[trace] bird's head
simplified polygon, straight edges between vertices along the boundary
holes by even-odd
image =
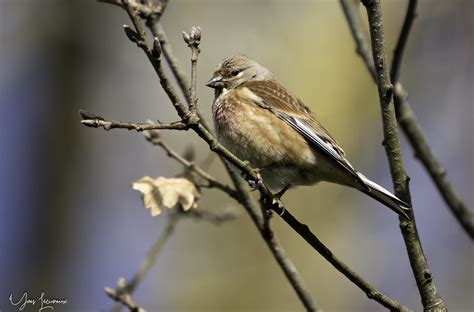
[[[237,54],[225,58],[217,67],[212,78],[207,82],[206,86],[219,90],[236,88],[246,82],[258,80],[269,80],[274,79],[274,75],[266,68],[255,61],[242,54]]]

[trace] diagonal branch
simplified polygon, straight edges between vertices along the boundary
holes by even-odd
[[[409,179],[406,173],[403,158],[401,151],[396,117],[392,99],[393,89],[390,79],[386,56],[382,12],[380,0],[364,0],[363,3],[366,8],[369,24],[371,39],[374,64],[375,64],[378,91],[382,114],[382,118],[384,134],[384,145],[389,163],[393,182],[396,195],[407,203],[411,204],[411,197],[408,184]],[[415,221],[413,211],[410,212],[411,220],[405,220],[400,218],[400,226],[413,272],[416,280],[421,297],[423,305],[425,311],[442,311],[446,310],[443,300],[437,292],[433,277],[424,254]]]
[[[471,239],[474,239],[474,213],[469,208],[456,190],[447,173],[447,171],[439,161],[431,148],[414,112],[407,99],[407,94],[401,83],[396,83],[394,93],[394,101],[397,112],[397,119],[409,141],[415,151],[415,155],[422,163],[431,177],[447,205],[458,222],[467,233]]]
[[[205,186],[211,188],[216,188],[226,193],[231,197],[238,201],[240,200],[240,196],[238,192],[233,189],[229,186],[222,183],[198,166],[194,164],[194,162],[189,161],[182,156],[177,152],[167,143],[163,139],[160,134],[158,130],[150,131],[152,130],[145,132],[145,137],[150,143],[154,145],[159,146],[165,150],[168,156],[174,159],[180,163],[188,170],[194,172],[208,182],[208,185]]]
[[[175,55],[166,33],[160,23],[156,21],[152,20],[153,21],[147,21],[147,24],[151,31],[154,37],[158,38],[166,61],[169,65],[172,73],[176,80],[184,96],[188,103],[192,102],[191,101],[190,86],[188,82],[189,81],[184,70]]]
[[[132,294],[156,261],[157,257],[160,253],[162,249],[165,245],[174,232],[177,224],[178,219],[178,215],[174,214],[170,214],[168,218],[167,223],[164,230],[160,235],[159,239],[155,242],[140,266],[139,270],[136,273],[132,278],[122,289],[126,292]]]
[[[125,285],[125,281],[122,277],[118,282],[117,289],[114,289],[107,287],[105,289],[106,294],[113,300],[117,302],[117,308],[119,312],[121,305],[127,307],[130,312],[144,312],[146,311],[142,308],[135,302],[130,293],[123,291],[123,286]]]
[[[351,33],[356,43],[356,51],[359,56],[363,59],[370,74],[374,81],[376,81],[376,74],[372,56],[371,53],[371,49],[364,26],[363,21],[360,15],[359,10],[359,4],[360,0],[340,0],[341,5],[346,18],[348,20]]]
[[[390,79],[395,86],[398,81],[400,74],[402,61],[405,48],[414,20],[416,17],[416,11],[418,0],[409,0],[409,3],[400,35],[395,49],[390,72]]]
[[[397,301],[389,297],[378,290],[373,286],[367,282],[360,276],[356,272],[352,271],[349,267],[335,256],[309,229],[307,225],[301,223],[290,214],[287,211],[282,217],[286,222],[330,263],[340,272],[361,289],[366,294],[368,298],[376,301],[391,311],[411,311],[410,309],[401,304]]]
[[[160,1],[158,4],[154,5],[151,3],[144,3],[144,4],[134,1],[129,4],[142,18],[148,18],[153,16],[160,17],[164,11],[167,5],[167,1]],[[98,0],[99,3],[104,3],[111,4],[123,7],[123,4],[121,0]],[[151,2],[150,0],[147,1]]]
[[[241,198],[240,204],[242,204],[251,218],[268,247],[299,298],[305,307],[307,311],[320,311],[320,309],[316,306],[297,269],[280,244],[271,229],[264,229],[264,219],[259,215],[257,206],[247,190],[244,181],[235,171],[231,170],[227,164],[225,164],[228,169],[229,174],[237,190],[240,192]]]
[[[142,311],[134,301],[131,296],[156,262],[158,256],[175,231],[178,221],[182,218],[186,217],[200,220],[204,220],[217,225],[234,219],[235,215],[230,213],[224,214],[216,214],[204,210],[198,211],[193,209],[188,211],[185,211],[179,208],[175,208],[178,210],[171,211],[168,217],[166,225],[164,229],[157,240],[150,249],[135,275],[127,282],[124,278],[120,278],[118,283],[116,289],[106,288],[107,295],[119,303],[111,309],[114,312],[120,311],[120,303],[126,306],[132,311]]]
[[[460,224],[472,239],[474,239],[474,214],[469,209],[455,189],[448,177],[446,171],[439,162],[435,156],[410,105],[408,103],[408,95],[399,81],[400,71],[404,50],[416,15],[416,11],[418,0],[410,0],[402,28],[394,53],[394,57],[390,74],[392,82],[395,87],[394,94],[394,101],[397,112],[397,118],[408,139],[415,150],[415,154],[423,164],[431,176],[443,198]]]
[[[397,81],[394,85],[394,102],[398,121],[402,129],[415,152],[416,157],[420,160],[428,172],[446,203],[457,220],[472,239],[474,239],[474,214],[469,208],[454,187],[447,174],[446,170],[438,160],[436,156],[430,147],[426,137],[408,101],[407,92],[401,83]],[[367,49],[369,41],[366,34],[358,8],[358,0],[340,0],[357,47],[357,51],[365,63],[375,83],[376,82],[375,69],[370,49]],[[405,45],[413,20],[416,14],[410,12],[416,8],[409,5],[405,24],[411,25],[403,27],[405,35],[401,36],[397,45],[399,51],[403,51],[400,46]],[[399,68],[399,65],[392,66],[392,73],[395,68]],[[400,60],[403,52],[398,53]],[[399,75],[392,74],[395,78]]]

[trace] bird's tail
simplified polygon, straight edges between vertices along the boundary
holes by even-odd
[[[409,218],[406,212],[410,210],[410,205],[401,200],[387,190],[381,186],[372,181],[367,178],[362,174],[358,172],[359,177],[363,180],[367,187],[359,190],[363,192],[381,203],[385,205],[404,218],[409,219]]]

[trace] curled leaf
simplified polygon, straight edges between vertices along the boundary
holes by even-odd
[[[154,179],[148,176],[145,176],[132,184],[132,188],[142,193],[144,206],[151,209],[151,215],[154,216],[159,215],[164,208],[172,208],[179,204],[186,211],[192,208],[196,208],[198,199],[200,198],[200,194],[193,183],[189,180],[184,178],[169,178],[161,177]]]

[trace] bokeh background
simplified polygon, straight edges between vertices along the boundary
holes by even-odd
[[[147,119],[176,120],[176,116],[144,54],[125,38],[121,24],[131,24],[124,11],[117,7],[84,0],[0,0],[0,311],[17,311],[8,301],[9,295],[19,296],[25,291],[36,298],[43,289],[49,297],[68,298],[67,306],[56,306],[56,311],[105,311],[113,305],[102,289],[115,286],[119,277],[130,278],[166,224],[165,216],[152,218],[142,206],[139,194],[128,185],[143,176],[173,176],[182,168],[157,148],[151,147],[139,133],[118,130],[109,132],[82,127],[77,112],[81,108],[118,120],[143,121]],[[189,72],[189,50],[182,41],[181,32],[196,24],[202,27],[203,37],[198,76],[199,107],[209,118],[213,92],[204,85],[218,62],[224,57],[240,51],[271,68],[279,80],[308,104],[343,146],[355,166],[380,184],[392,188],[383,146],[377,91],[358,55],[338,1],[209,1],[171,0],[162,21],[178,58]],[[239,213],[238,220],[219,226],[188,220],[181,221],[150,273],[140,286],[134,298],[149,311],[299,311],[303,308],[245,212],[220,192],[206,190],[198,208],[217,212],[230,209]],[[406,52],[401,77],[433,149],[469,206],[473,208],[473,2],[469,0],[421,0],[417,18]],[[290,191],[284,201],[294,214],[308,225],[340,258],[378,288],[416,310],[422,310],[395,214],[366,196],[338,185],[323,184]],[[474,310],[474,245],[456,222],[404,138],[402,140],[421,239],[439,291],[452,312]],[[373,302],[318,255],[277,217],[273,222],[278,237],[299,270],[316,302],[327,311],[381,311],[381,307]],[[385,0],[384,5],[386,37],[389,51],[393,51],[406,7],[406,1]],[[165,132],[164,137],[180,152],[192,145],[200,162],[208,157],[208,147],[190,132]],[[228,181],[220,163],[214,160],[209,169],[213,175]]]

